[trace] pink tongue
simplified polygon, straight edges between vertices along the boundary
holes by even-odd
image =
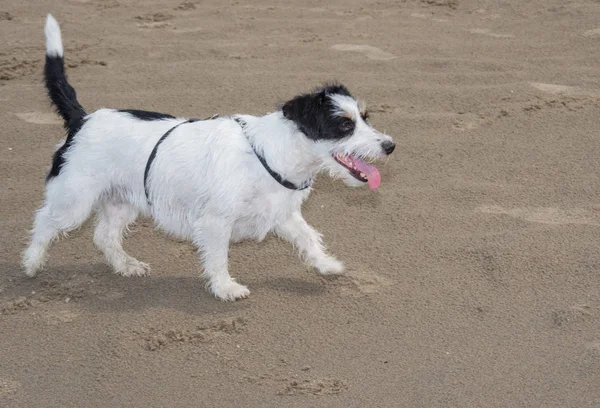
[[[368,183],[371,190],[374,190],[379,187],[381,180],[380,174],[378,170],[375,166],[368,164],[360,159],[352,157],[356,168],[367,176]]]

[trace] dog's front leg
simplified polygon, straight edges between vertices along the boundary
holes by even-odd
[[[306,222],[299,211],[296,211],[284,222],[275,228],[275,233],[279,236],[287,240],[296,246],[304,258],[323,275],[338,274],[342,273],[344,268],[341,262],[326,253],[322,241],[321,235],[310,226]]]
[[[212,293],[218,298],[225,301],[231,301],[241,298],[247,297],[250,293],[247,287],[240,284],[234,281],[229,274],[228,269],[228,252],[232,230],[232,223],[227,219],[223,217],[206,215],[194,224],[194,234],[193,241],[198,248],[203,262],[204,270],[203,276],[207,279],[207,285]]]

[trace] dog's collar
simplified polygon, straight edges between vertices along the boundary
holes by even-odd
[[[249,141],[250,145],[255,155],[256,155],[260,162],[267,171],[279,184],[288,189],[293,190],[303,190],[311,186],[313,182],[312,178],[306,181],[300,185],[297,185],[285,179],[278,173],[271,168],[268,164],[264,156],[258,152],[250,140]],[[242,119],[238,117],[233,117],[233,120],[237,122],[240,126],[245,135],[246,126],[246,122]]]

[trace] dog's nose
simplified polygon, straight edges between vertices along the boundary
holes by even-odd
[[[386,141],[381,144],[382,148],[385,152],[388,156],[389,155],[394,151],[395,147],[395,143],[394,143],[390,141]]]

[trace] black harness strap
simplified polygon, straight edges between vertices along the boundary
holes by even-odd
[[[218,118],[220,115],[216,114],[204,119],[193,118],[178,124],[169,129],[157,142],[154,147],[150,155],[145,168],[144,175],[144,188],[147,201],[150,206],[151,203],[149,197],[149,191],[147,182],[151,165],[154,160],[156,156],[159,145],[178,127],[184,124],[191,123],[203,120],[210,120]]]
[[[296,185],[288,180],[284,179],[280,174],[276,172],[268,165],[266,160],[264,156],[259,153],[254,147],[250,141],[249,141],[253,151],[263,166],[272,177],[282,186],[291,190],[304,190],[312,185],[312,179],[307,180],[299,186]],[[246,123],[244,120],[238,117],[232,118],[237,122],[245,133]]]
[[[144,173],[144,190],[148,204],[151,205],[149,197],[148,179],[151,166],[156,156],[160,144],[178,127],[184,124],[196,122],[202,120],[210,120],[218,118],[218,113],[205,119],[201,119],[193,118],[183,122],[181,122],[169,129],[156,143],[147,161]],[[313,181],[311,178],[298,186],[288,180],[284,179],[281,175],[273,170],[268,164],[264,156],[257,151],[250,142],[253,151],[263,166],[267,171],[279,184],[288,189],[293,190],[303,190],[311,186]],[[233,119],[239,124],[245,134],[246,122],[240,118],[234,117]]]

